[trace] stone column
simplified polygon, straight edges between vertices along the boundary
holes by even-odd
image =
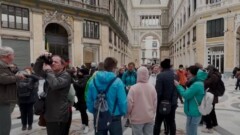
[[[105,58],[109,56],[108,53],[109,55],[108,51],[109,53],[109,46],[108,35],[109,33],[108,26],[104,24],[102,24],[101,27],[101,32],[100,30],[101,34],[100,37],[101,35],[101,42],[100,51],[101,49],[100,53],[101,55],[100,59],[101,57],[100,61],[104,61]]]
[[[196,61],[193,62],[197,63],[195,62],[198,62],[204,65],[205,49],[205,45],[206,47],[205,43],[206,39],[205,41],[206,36],[205,25],[207,23],[200,23],[196,25],[196,36],[197,34],[196,44],[192,45],[195,46],[191,49],[194,49],[196,46]],[[194,57],[195,53],[194,55],[194,51],[191,52],[193,52],[191,57]],[[194,64],[194,63],[190,63],[193,64]]]
[[[83,29],[81,20],[75,19],[74,22],[73,40],[72,47],[72,64],[75,66],[82,65],[83,63],[83,45],[81,39],[82,41],[82,37]]]
[[[29,43],[32,45],[33,49],[32,48],[33,52],[33,59],[36,60],[41,53],[44,52],[45,48],[45,38],[43,36],[45,32],[43,26],[43,17],[42,13],[38,12],[33,12],[32,15],[32,24],[34,24],[34,27],[32,27],[32,35],[33,35],[32,39],[34,39]]]
[[[232,52],[236,51],[235,48],[234,41],[235,43],[236,37],[234,35],[235,30],[234,29],[235,19],[234,21],[234,17],[233,15],[225,18],[224,19],[225,30],[224,37],[224,72],[231,72],[234,66],[234,53]]]

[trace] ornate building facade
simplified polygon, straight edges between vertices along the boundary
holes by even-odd
[[[127,10],[129,18],[128,32],[129,38],[129,43],[131,44],[132,48],[132,56],[133,62],[135,62],[138,66],[144,64],[142,65],[151,64],[149,65],[155,64],[159,64],[161,60],[169,56],[168,48],[167,31],[168,25],[166,19],[167,21],[167,1],[153,0],[143,0],[137,1],[129,0],[128,3],[128,10]]]
[[[169,42],[169,53],[173,63],[172,63],[176,69],[180,63],[186,66],[190,66],[196,62],[202,63],[205,67],[209,64],[211,64],[218,68],[220,72],[224,73],[228,73],[232,72],[233,67],[240,65],[240,54],[239,56],[240,48],[240,27],[240,4],[239,0],[184,0],[180,1],[170,0],[168,4],[168,12],[169,16],[168,20]]]
[[[119,65],[127,63],[131,60],[129,41],[127,34],[128,15],[126,11],[127,7],[127,0],[40,0],[36,1],[22,0],[3,0],[0,2],[1,12],[0,41],[0,46],[9,46],[15,49],[16,55],[16,64],[22,67],[30,65],[31,62],[35,62],[35,59],[46,49],[55,54],[61,55],[70,59],[72,65],[77,66],[84,64],[88,65],[92,62],[98,62],[102,61],[109,56],[115,57],[118,61]]]

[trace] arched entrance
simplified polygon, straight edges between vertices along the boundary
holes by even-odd
[[[141,65],[149,65],[160,64],[160,52],[159,47],[160,49],[160,44],[158,38],[154,36],[150,35],[148,36],[144,36],[141,41],[141,45],[140,62]]]
[[[52,23],[48,24],[45,30],[45,49],[52,53],[54,55],[59,55],[66,58],[69,58],[68,38],[68,34],[65,28],[60,25],[56,23]]]

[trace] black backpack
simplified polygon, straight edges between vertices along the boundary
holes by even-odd
[[[224,83],[221,78],[219,78],[218,83],[216,85],[216,95],[219,96],[223,96],[225,92],[225,87]]]
[[[112,79],[104,91],[100,91],[96,84],[95,78],[94,77],[93,82],[98,94],[97,93],[97,98],[95,102],[94,103],[94,121],[95,131],[98,132],[98,130],[105,130],[109,129],[109,127],[112,121],[112,117],[116,109],[117,101],[117,99],[115,99],[113,110],[114,111],[110,112],[109,109],[108,103],[106,97],[106,95],[110,87],[117,78],[116,76],[114,79]]]
[[[17,83],[17,93],[19,98],[26,98],[30,97],[32,92],[33,92],[34,88],[35,82],[39,80],[38,79],[36,76],[32,75],[26,75],[25,77],[27,78],[23,80],[19,80]]]

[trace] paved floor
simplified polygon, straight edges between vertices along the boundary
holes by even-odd
[[[220,98],[220,102],[216,106],[216,112],[218,120],[219,126],[214,129],[214,131],[213,135],[239,135],[240,133],[240,100],[240,91],[236,91],[234,90],[235,86],[235,80],[234,80],[230,78],[223,78],[226,86],[226,91],[224,96]],[[19,111],[18,107],[16,107],[12,115],[12,126],[11,135],[42,135],[46,134],[46,132],[45,128],[37,126],[38,117],[36,116],[34,117],[34,121],[33,130],[29,131],[21,131],[21,121],[15,117],[19,116]],[[182,105],[179,105],[176,115],[177,135],[184,135],[185,131],[185,126],[186,118],[183,112],[183,108]],[[80,135],[82,134],[80,120],[80,115],[78,112],[74,111],[73,118],[73,120],[70,133],[72,135]],[[87,135],[93,135],[92,120],[92,116],[93,115],[89,114],[90,118],[90,131]],[[125,129],[124,130],[124,135],[131,135],[131,128],[127,128]],[[201,132],[202,126],[199,126],[198,130],[199,134],[200,135],[208,135]]]

